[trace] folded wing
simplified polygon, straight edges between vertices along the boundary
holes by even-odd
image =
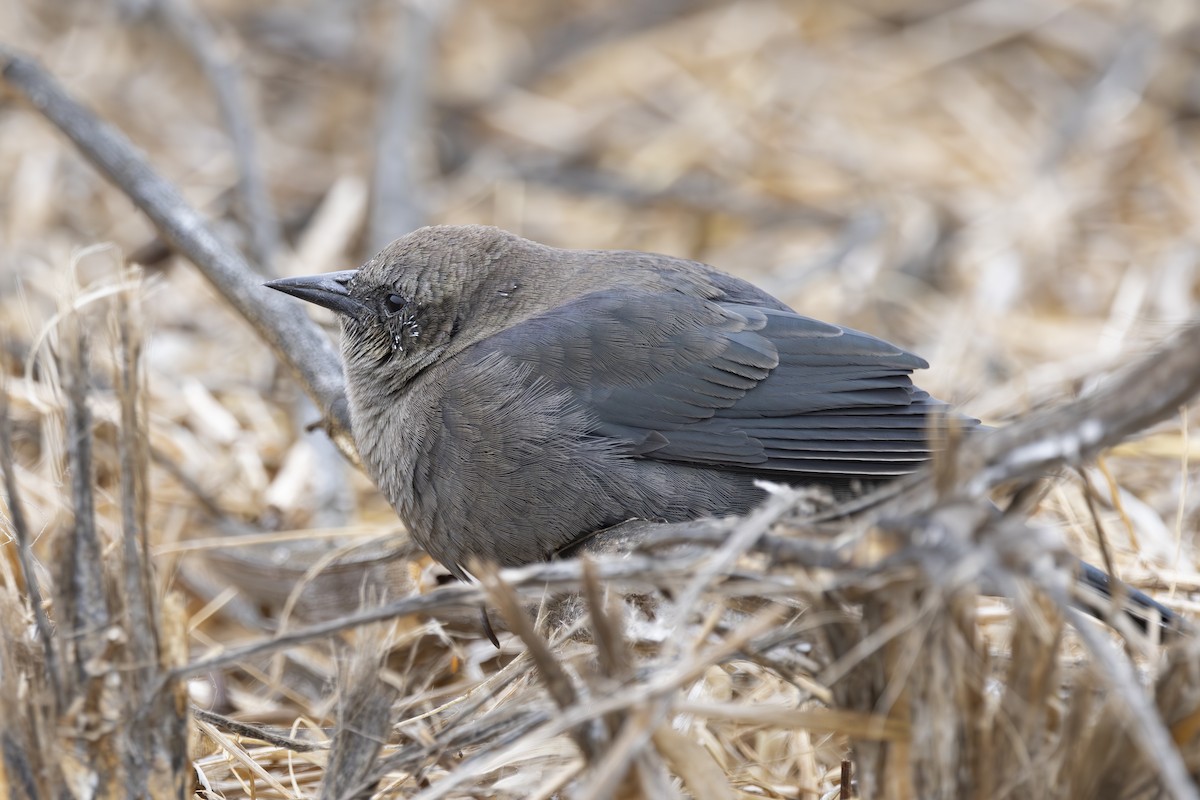
[[[785,310],[746,303],[703,299],[679,293],[623,289],[594,293],[526,321],[475,346],[471,358],[504,356],[553,388],[567,390],[590,419],[593,435],[620,441],[626,452],[636,457],[748,472],[777,481],[800,482],[817,478],[885,479],[913,472],[930,457],[929,429],[943,419],[945,405],[912,385],[911,371],[928,366],[921,358],[867,334],[814,320]]]

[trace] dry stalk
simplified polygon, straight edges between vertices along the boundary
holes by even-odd
[[[4,608],[4,615],[31,613],[36,620],[41,650],[33,650],[22,631],[9,627],[4,631],[5,685],[24,689],[0,694],[5,710],[6,769],[22,776],[14,797],[57,796],[83,784],[106,796],[184,797],[192,778],[188,762],[188,721],[182,682],[162,679],[164,669],[184,660],[180,607],[173,594],[159,600],[149,565],[145,504],[146,470],[138,332],[130,311],[131,293],[118,293],[115,333],[118,369],[113,383],[120,408],[116,441],[121,525],[117,542],[110,543],[97,518],[96,431],[91,355],[94,327],[78,308],[64,315],[56,350],[55,372],[63,382],[71,516],[69,524],[49,536],[56,553],[50,592],[54,625],[42,605],[36,560],[28,537],[16,476],[21,469],[13,454],[6,397],[0,458],[6,477],[10,512],[24,550],[21,561],[27,596],[14,598],[22,605]],[[112,549],[119,558],[104,557]]]

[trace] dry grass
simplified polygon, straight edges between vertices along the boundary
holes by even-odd
[[[499,796],[836,797],[844,759],[852,759],[862,797],[1156,797],[1166,784],[1185,797],[1166,734],[1191,772],[1200,769],[1197,646],[1118,636],[1063,612],[1065,551],[1102,564],[1188,616],[1199,607],[1195,406],[1026,494],[1018,512],[996,521],[977,503],[928,503],[885,520],[816,531],[790,513],[791,497],[686,547],[651,535],[633,553],[489,574],[478,587],[436,585],[436,569],[408,552],[391,509],[312,424],[319,416],[268,348],[187,262],[168,253],[149,222],[33,109],[0,83],[0,358],[28,551],[17,546],[15,504],[4,505],[0,576],[0,795],[43,797],[63,786],[207,797]],[[161,173],[266,271],[295,275],[347,267],[419,222],[487,222],[559,246],[641,248],[698,258],[755,281],[808,314],[867,330],[918,351],[933,364],[920,385],[995,425],[1085,394],[1196,314],[1199,12],[1186,2],[666,2],[252,3],[127,0],[110,4],[20,1],[0,5],[0,41],[37,57],[75,95],[129,135]],[[77,328],[86,332],[88,382],[72,363]],[[499,650],[481,634],[481,603],[499,631]],[[970,469],[948,465],[939,485],[955,486]],[[43,620],[30,601],[33,575],[47,604]],[[212,714],[182,715],[184,698]],[[978,600],[980,585],[1008,600]]]

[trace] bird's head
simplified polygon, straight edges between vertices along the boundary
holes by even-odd
[[[422,228],[393,242],[358,269],[271,281],[266,286],[337,312],[343,333],[342,350],[350,383],[367,375],[375,386],[391,391],[404,390],[424,369],[514,323],[560,303],[558,287],[571,283],[555,273],[560,267],[569,272],[553,254],[560,252],[496,228],[481,226],[436,226]]]

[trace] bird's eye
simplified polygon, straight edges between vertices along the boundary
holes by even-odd
[[[384,306],[389,314],[395,314],[401,311],[407,305],[407,300],[403,296],[396,294],[389,294],[385,300]]]

